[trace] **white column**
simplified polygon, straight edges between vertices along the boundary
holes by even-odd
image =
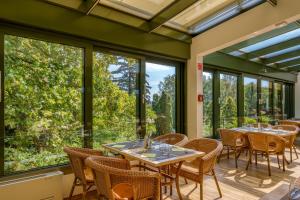
[[[295,116],[296,118],[300,118],[300,73],[298,74],[297,83],[295,85]]]
[[[203,57],[199,56],[197,56],[192,50],[191,58],[188,62],[187,71],[187,134],[189,138],[189,139],[198,138],[202,136],[203,122],[203,102],[198,102],[198,96],[199,94],[203,94],[202,81],[202,71],[198,71],[198,63],[203,63]]]

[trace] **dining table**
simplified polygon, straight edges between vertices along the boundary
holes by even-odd
[[[162,177],[165,177],[165,181],[161,183],[161,191],[164,186],[170,185],[170,190],[171,192],[173,182],[175,181],[177,193],[180,200],[182,200],[182,196],[180,192],[179,183],[179,172],[182,165],[185,161],[189,161],[201,157],[206,153],[181,147],[160,142],[154,140],[149,148],[144,148],[144,140],[135,140],[133,141],[120,142],[107,144],[102,145],[105,149],[111,152],[121,154],[125,159],[138,161],[146,165],[142,166],[144,167],[148,165],[155,169],[160,173]],[[171,173],[167,173],[165,169],[169,169],[172,165],[176,165],[175,178]],[[161,194],[161,200],[162,198],[162,191]],[[147,169],[151,170],[150,168]]]
[[[238,127],[236,128],[231,128],[231,130],[245,133],[251,132],[255,132],[269,134],[277,135],[285,137],[283,136],[289,136],[290,134],[294,134],[290,131],[289,131],[281,129],[266,128],[246,127]]]

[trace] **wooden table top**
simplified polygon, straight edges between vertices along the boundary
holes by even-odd
[[[119,153],[125,157],[133,160],[137,160],[155,167],[159,167],[172,164],[179,163],[177,162],[192,160],[196,158],[204,156],[206,154],[203,152],[197,151],[176,146],[158,142],[153,142],[153,143],[150,149],[143,149],[143,140],[137,140],[135,141],[131,141],[116,143],[107,144],[101,145],[105,148],[113,152]]]

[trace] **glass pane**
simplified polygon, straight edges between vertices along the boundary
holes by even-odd
[[[237,114],[237,77],[233,75],[225,74],[220,74],[220,97],[219,101],[220,105],[220,124],[221,128],[228,128],[237,127],[238,123]]]
[[[299,37],[300,35],[300,29],[296,29],[291,31],[274,37],[263,41],[249,46],[241,49],[243,51],[247,53],[258,50],[265,48],[269,46],[275,45],[288,40]]]
[[[274,83],[274,111],[275,119],[281,119],[282,117],[282,113],[283,115],[282,111],[283,107],[282,100],[283,99],[282,96],[282,84],[280,83]]]
[[[93,101],[93,148],[100,148],[102,143],[118,142],[135,139],[136,137],[136,118],[137,96],[138,92],[136,88],[136,79],[139,68],[139,60],[133,58],[116,55],[102,53],[97,51],[93,55]]]
[[[147,18],[148,19],[152,17],[164,8],[170,4],[175,0],[101,0],[100,3],[101,4],[120,10],[143,18]]]
[[[266,80],[262,80],[261,83],[261,95],[260,108],[261,122],[264,123],[269,123],[272,119],[272,104],[271,100],[272,92],[272,84],[271,82]]]
[[[4,51],[5,56],[4,73],[5,94],[4,119],[5,126],[4,169],[5,174],[53,165],[62,164],[67,162],[67,158],[63,152],[63,147],[68,145],[77,146],[82,146],[82,92],[83,60],[83,49],[52,43],[19,37],[6,35]]]
[[[204,111],[203,112],[204,130],[204,137],[212,137],[213,135],[213,92],[213,74],[209,72],[203,72],[203,84],[204,102],[203,107]]]
[[[188,27],[193,25],[203,19],[219,11],[230,4],[235,2],[235,0],[213,0],[215,1],[207,0],[201,0],[182,12],[172,19],[169,24],[173,24],[179,26],[185,27],[187,29]]]
[[[247,124],[256,123],[257,117],[257,105],[258,101],[257,96],[257,79],[246,77],[244,77],[244,114],[245,118],[244,119],[244,123]]]
[[[148,134],[159,135],[176,131],[176,70],[175,66],[165,65],[146,62],[146,93],[145,97],[146,105],[146,115],[147,125],[146,129]]]

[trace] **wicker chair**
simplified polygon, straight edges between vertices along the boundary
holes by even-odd
[[[185,144],[188,140],[187,136],[183,134],[177,133],[169,133],[171,134],[166,134],[159,136],[153,139],[156,141],[162,142],[165,143],[172,145],[175,145],[180,146]]]
[[[286,146],[286,148],[289,148],[290,152],[290,162],[292,162],[293,158],[292,159],[293,148],[297,158],[298,160],[298,154],[296,149],[296,145],[295,147],[294,142],[299,131],[299,128],[297,126],[293,125],[277,125],[272,127],[275,129],[281,129],[283,130],[290,131],[290,134],[288,136],[284,136],[284,137],[287,141]]]
[[[83,148],[70,147],[66,147],[65,146],[64,151],[68,155],[70,162],[70,164],[74,173],[74,179],[72,187],[70,192],[69,199],[71,200],[73,195],[74,189],[77,186],[82,186],[83,190],[83,199],[85,200],[86,198],[86,194],[90,187],[94,185],[94,182],[92,173],[91,169],[85,166],[84,162],[86,158],[92,155],[96,155],[99,156],[103,155],[102,152],[91,149]]]
[[[293,125],[298,127],[299,129],[300,127],[300,122],[288,120],[280,120],[279,123],[281,125]]]
[[[280,154],[282,157],[283,167],[283,171],[285,171],[285,164],[286,160],[285,155],[285,148],[286,140],[283,138],[277,135],[268,134],[256,132],[247,132],[250,145],[250,154],[248,163],[246,169],[247,170],[252,160],[252,156],[254,152],[255,154],[255,163],[257,166],[257,153],[259,153],[266,154],[268,165],[268,175],[271,176],[271,172],[269,155],[277,155],[277,159],[279,168],[280,168],[279,157]]]
[[[95,183],[99,197],[104,197],[110,199],[115,199],[115,195],[113,191],[118,184],[128,184],[133,186],[133,192],[135,190],[134,199],[145,199],[150,198],[156,200],[160,199],[160,176],[158,173],[145,171],[136,171],[130,170],[130,164],[128,160],[117,158],[112,158],[100,156],[92,156],[87,158],[85,162],[92,170],[95,178]]]
[[[238,166],[238,162],[237,162],[241,152],[245,149],[248,151],[248,147],[249,143],[246,134],[228,129],[219,129],[219,133],[222,141],[223,147],[223,148],[218,159],[219,161],[225,146],[227,149],[227,157],[229,160],[229,151],[232,150],[234,151],[235,159],[235,163],[236,169]]]
[[[205,152],[207,154],[202,157],[189,162],[184,162],[179,171],[178,175],[200,184],[200,199],[203,200],[203,181],[204,175],[208,175],[213,176],[220,196],[222,198],[222,194],[215,173],[214,168],[217,158],[221,151],[223,147],[221,143],[216,140],[204,138],[195,139],[191,140],[182,147],[192,149],[199,151]],[[176,173],[178,165],[174,165],[171,172]],[[179,192],[179,179],[176,179],[176,187]]]

